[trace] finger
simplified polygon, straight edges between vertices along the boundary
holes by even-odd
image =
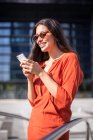
[[[27,71],[29,69],[28,65],[23,65],[23,69]]]
[[[23,68],[28,69],[30,65],[29,66],[28,62],[25,61],[23,62],[19,65]]]
[[[35,62],[33,61],[28,59],[23,61],[22,61],[20,65],[23,66],[21,65],[25,65],[29,66]]]
[[[32,63],[34,63],[34,61],[29,59],[28,60],[27,62]]]
[[[23,65],[21,64],[26,64],[28,60],[29,59],[24,59],[26,60],[22,60],[20,64]]]
[[[29,74],[29,72],[23,69],[23,71],[22,69],[23,74],[27,75],[25,74]]]

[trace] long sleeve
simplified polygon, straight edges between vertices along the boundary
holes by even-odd
[[[57,99],[59,101],[62,108],[66,106],[70,105],[78,90],[78,88],[80,84],[82,81],[83,77],[83,73],[80,67],[80,65],[77,57],[76,54],[73,53],[71,54],[64,59],[62,70],[62,85],[58,85],[57,92],[56,100]]]

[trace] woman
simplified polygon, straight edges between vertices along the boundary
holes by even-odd
[[[21,62],[20,67],[21,65],[24,74],[27,78],[28,84],[28,98],[33,108],[32,109],[31,117],[29,122],[28,133],[28,140],[38,140],[45,136],[55,129],[56,128],[64,124],[69,121],[70,121],[71,116],[71,112],[70,108],[73,100],[78,90],[78,88],[82,81],[83,77],[83,73],[80,67],[79,61],[77,55],[68,44],[67,41],[64,36],[62,29],[57,21],[53,19],[42,19],[34,27],[32,36],[33,46],[32,52],[29,58]],[[69,140],[69,131],[60,138],[60,140]]]

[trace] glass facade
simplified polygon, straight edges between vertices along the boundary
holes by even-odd
[[[0,81],[19,80],[25,79],[19,66],[19,62],[16,58],[16,54],[17,55],[23,52],[27,57],[29,53],[31,48],[31,43],[30,36],[32,32],[32,29],[34,25],[34,22],[26,22],[28,23],[22,22],[3,22],[5,23],[0,23]],[[68,40],[72,46],[78,53],[80,57],[81,65],[84,71],[84,74],[86,79],[91,77],[91,55],[90,36],[90,25],[88,24],[81,24],[67,23],[63,23],[62,26],[64,30],[65,35],[67,36]]]
[[[78,24],[80,25],[76,25],[76,30],[75,28],[76,32],[76,47],[80,57],[82,67],[84,71],[84,75],[86,79],[91,78],[91,73],[92,75],[91,68],[91,56],[92,58],[91,53],[91,46],[90,41],[91,43],[90,32],[90,24],[80,24],[82,25]]]
[[[16,55],[20,54],[21,53],[25,53],[23,54],[27,55],[30,49],[29,46],[29,38],[30,40],[29,35],[29,23],[20,23],[14,22],[16,23],[11,23],[11,34],[12,36],[10,40],[11,54],[11,61],[10,68],[11,74],[10,72],[11,78],[12,80],[16,79],[18,80],[19,78],[19,80],[24,78],[24,77],[21,71],[20,70],[19,63],[16,59]]]
[[[10,27],[11,29],[11,23],[9,22],[1,22],[0,25],[0,81],[9,81],[10,79],[10,56],[11,52],[10,43],[10,37],[9,37],[11,33]]]
[[[16,58],[16,54],[17,55],[21,53],[24,53],[27,57],[29,53],[31,48],[31,44],[30,37],[32,28],[34,24],[33,22],[31,23],[16,22],[12,22],[6,23],[6,22],[4,23],[0,23],[0,81],[5,81],[16,80],[20,80],[25,78],[22,73],[22,71],[21,71],[19,66],[19,62]]]
[[[31,51],[31,39],[32,29],[35,23],[33,22],[0,22],[0,80],[1,86],[0,84],[0,89],[2,92],[2,96],[4,95],[3,93],[4,89],[2,88],[5,88],[6,92],[8,89],[10,94],[10,89],[15,91],[17,97],[22,98],[20,92],[24,93],[25,90],[25,95],[23,96],[26,96],[26,79],[22,72],[22,71],[19,65],[19,62],[16,57],[18,54],[23,53],[26,55],[24,56],[28,56],[30,51]],[[64,31],[64,33],[72,47],[77,51],[78,55],[80,60],[81,66],[84,72],[84,81],[81,87],[80,88],[81,91],[87,91],[91,93],[92,89],[92,82],[91,84],[93,74],[92,72],[93,66],[92,68],[93,58],[93,53],[92,48],[93,44],[91,33],[91,27],[89,23],[85,24],[79,23],[80,24],[72,23],[62,23],[61,25]],[[20,84],[24,86],[20,87]],[[11,86],[7,84],[9,84],[10,82]]]

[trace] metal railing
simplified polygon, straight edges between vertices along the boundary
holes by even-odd
[[[86,130],[86,138],[85,136],[86,140],[90,140],[89,139],[91,136],[91,140],[93,140],[92,130],[91,129],[90,125],[88,121],[88,119],[93,119],[93,117],[91,116],[89,117],[79,118],[75,118],[63,125],[59,127],[46,136],[41,139],[42,140],[57,140],[67,132],[73,127],[78,124],[82,122],[85,122],[86,124],[87,129]],[[27,121],[29,121],[29,118],[27,118],[23,116],[11,113],[4,112],[0,111],[0,116],[3,116],[13,118],[19,119]]]
[[[93,119],[93,117],[87,117],[85,118],[78,118],[74,119],[67,123],[62,126],[59,127],[49,134],[41,139],[42,140],[57,140],[67,132],[74,126],[83,121],[85,122],[87,127],[86,134],[86,140],[90,140],[89,139],[91,136],[91,140],[93,140],[92,130],[91,129],[90,125],[88,121],[89,118],[92,119]]]
[[[3,116],[13,118],[24,120],[29,121],[29,118],[23,117],[23,116],[11,113],[3,112],[0,111],[0,116]]]
[[[12,130],[10,130],[12,127],[10,123],[9,126],[5,126],[0,128],[0,140],[2,139],[3,140],[7,139],[8,140],[9,139],[14,140],[16,140],[14,139],[19,140],[19,136],[15,135],[16,136],[13,136],[9,134],[7,135],[8,130],[9,132]],[[11,113],[5,112],[0,111],[0,116],[2,116],[6,117],[4,118],[1,117],[0,120],[0,121],[4,122],[5,120],[5,123],[7,119],[8,120],[10,118],[15,119],[19,119],[25,121],[27,121],[28,123],[29,120],[30,119],[21,115]],[[2,135],[2,130],[4,130],[3,133]],[[3,136],[3,134],[4,134],[4,135]]]

